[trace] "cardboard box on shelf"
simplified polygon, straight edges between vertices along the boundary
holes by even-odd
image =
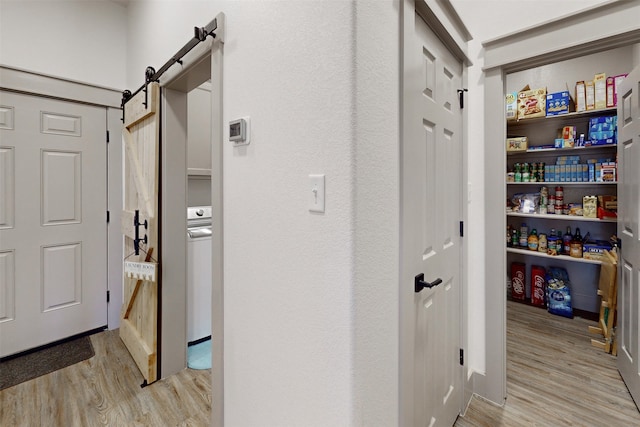
[[[519,91],[517,101],[518,111],[517,115],[518,119],[522,119],[538,117],[545,117],[546,113],[546,88],[539,88],[539,89]]]
[[[507,93],[505,100],[506,115],[506,119],[509,121],[513,120],[517,120],[518,116],[517,115],[518,111],[517,104],[517,98],[518,92]]]
[[[596,260],[603,260],[606,256],[605,252],[612,250],[612,246],[609,242],[601,240],[596,240],[594,241],[589,241],[583,244],[583,258],[587,259]]]
[[[607,145],[616,144],[617,141],[616,136],[617,116],[605,116],[593,117],[589,119],[589,129],[587,145],[593,146],[596,145]]]
[[[564,91],[560,92],[552,93],[546,96],[546,116],[552,116],[566,114],[574,110],[573,101],[570,96],[569,91]]]
[[[584,81],[578,81],[576,84],[576,111],[579,112],[586,111],[586,86]]]
[[[593,80],[589,81],[585,81],[586,100],[586,111],[595,109],[595,88]]]
[[[617,98],[618,88],[621,82],[626,78],[627,74],[623,74],[615,76],[614,77],[614,99],[613,106],[617,106]]]
[[[606,108],[606,77],[605,73],[599,73],[594,76],[594,92],[595,96],[594,99],[595,109],[602,109]]]
[[[606,107],[608,108],[616,106],[615,93],[615,78],[613,77],[607,77],[606,82]]]
[[[523,151],[527,151],[528,141],[528,137],[513,137],[506,139],[506,151],[508,152]]]

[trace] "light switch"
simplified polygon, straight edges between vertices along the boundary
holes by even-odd
[[[309,192],[309,211],[314,212],[318,212],[323,213],[325,210],[325,174],[319,175],[309,175],[309,181],[310,185]]]

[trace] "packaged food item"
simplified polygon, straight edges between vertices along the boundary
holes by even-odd
[[[615,76],[614,77],[614,99],[613,106],[617,106],[617,100],[618,88],[621,82],[625,79],[628,74],[623,74]]]
[[[586,218],[597,218],[597,196],[583,196],[583,216]]]
[[[574,203],[569,203],[568,206],[569,212],[568,210],[568,215],[577,216],[583,216],[583,206],[582,204]]]
[[[537,251],[538,249],[539,240],[537,235],[537,231],[536,229],[532,229],[531,233],[528,237],[528,246],[529,250],[533,251]]]
[[[615,81],[614,77],[607,77],[606,82],[606,106],[607,108],[614,107],[616,104],[614,95],[615,85]]]
[[[556,267],[551,267],[546,271],[547,293],[547,308],[550,313],[571,318],[573,317],[572,308],[569,277],[567,272],[564,268]]]
[[[551,93],[546,96],[546,116],[552,116],[566,114],[570,112],[572,108],[571,106],[572,102],[569,91],[563,91],[561,92]]]
[[[522,300],[526,299],[525,278],[525,270],[526,268],[524,263],[514,262],[511,265],[511,275],[512,291],[511,295],[513,299]]]
[[[528,137],[513,137],[506,139],[506,152],[526,151],[528,144]]]
[[[545,303],[546,277],[546,272],[544,268],[540,266],[533,265],[531,269],[531,301],[532,305],[544,307]]]
[[[585,82],[586,96],[586,110],[591,110],[595,109],[595,89],[593,80]]]
[[[527,223],[522,223],[520,229],[519,246],[523,247],[527,247],[528,243],[528,228],[526,224]]]
[[[605,73],[599,73],[594,76],[594,95],[595,93],[594,99],[595,109],[602,109],[606,108],[606,77]]]
[[[539,88],[539,89],[519,91],[517,100],[518,110],[518,119],[522,119],[538,117],[544,117],[546,114],[546,88]]]
[[[553,256],[559,255],[558,249],[559,239],[558,237],[551,235],[547,238],[547,254]]]
[[[518,110],[517,105],[517,92],[514,92],[506,94],[505,104],[506,108],[506,118],[508,121],[517,119],[517,114]]]
[[[583,258],[583,244],[582,237],[580,232],[580,228],[576,228],[576,232],[571,241],[570,242],[570,249],[569,256],[576,258]]]
[[[591,241],[591,240],[584,243],[583,248],[583,258],[587,259],[598,260],[602,261],[606,259],[606,251],[612,250],[612,245],[610,242],[599,240]]]
[[[540,252],[547,253],[548,247],[548,239],[546,234],[542,233],[540,233],[538,237],[538,251]]]
[[[578,81],[576,84],[576,111],[581,112],[586,110],[586,86],[584,81]]]

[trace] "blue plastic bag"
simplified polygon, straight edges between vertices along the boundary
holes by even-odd
[[[570,291],[570,283],[567,271],[563,268],[557,267],[550,267],[547,271],[546,275],[547,283],[547,303],[548,311],[553,314],[560,315],[565,317],[572,318],[573,316]]]

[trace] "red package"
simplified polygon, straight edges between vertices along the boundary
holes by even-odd
[[[543,267],[533,265],[531,271],[531,301],[533,305],[543,307],[545,306],[546,271]]]
[[[511,265],[511,276],[512,288],[511,295],[513,299],[524,300],[526,296],[525,289],[525,263],[513,262]]]

